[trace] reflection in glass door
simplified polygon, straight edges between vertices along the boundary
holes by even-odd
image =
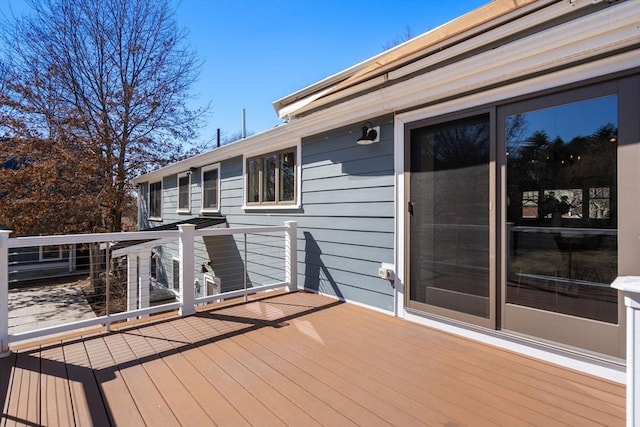
[[[507,192],[508,202],[507,219],[508,257],[506,302],[611,323],[617,323],[617,291],[608,285],[617,277],[617,171],[616,166],[617,144],[617,100],[614,95],[585,101],[511,115],[507,117]]]
[[[490,176],[489,172],[490,154],[490,115],[485,115],[413,129],[410,132],[409,233],[410,258],[409,271],[409,306],[415,308],[479,323],[484,322],[473,318],[489,320],[491,314],[489,204]]]
[[[563,103],[560,97],[550,98],[547,104],[523,103],[506,108],[504,119],[505,163],[506,167],[505,200],[506,217],[504,245],[504,287],[503,328],[600,353],[617,354],[618,292],[609,286],[618,273],[617,196],[618,100],[615,94]]]

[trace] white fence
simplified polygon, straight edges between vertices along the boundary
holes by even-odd
[[[10,231],[0,230],[0,355],[8,354],[10,343],[103,324],[108,329],[112,323],[147,316],[154,313],[176,310],[182,315],[194,314],[197,305],[243,296],[278,288],[297,290],[297,234],[296,221],[273,227],[209,228],[196,230],[195,226],[189,224],[179,225],[177,230],[9,238]],[[38,298],[32,301],[24,300],[20,308],[10,304],[9,285],[20,288],[20,283],[10,279],[15,273],[15,265],[24,265],[20,257],[31,260],[29,280],[38,279],[37,272],[64,258],[74,285],[60,285],[62,297],[55,305],[55,312],[43,313],[37,311],[56,297],[52,291],[56,286],[46,284],[48,279],[40,281],[36,291],[32,288],[11,290],[12,301],[37,291]],[[32,318],[35,311],[42,320],[55,317],[57,322],[38,322],[31,325],[20,325],[19,309],[32,311],[25,319]],[[83,306],[82,316],[72,310],[74,303]],[[75,292],[70,300],[67,291],[72,288]],[[82,294],[77,290],[80,285],[84,287]],[[51,259],[43,259],[43,252]]]

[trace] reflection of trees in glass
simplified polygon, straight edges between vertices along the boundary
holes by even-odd
[[[178,209],[188,209],[189,207],[190,190],[189,186],[190,180],[189,176],[185,175],[178,178]]]
[[[247,161],[248,167],[248,189],[247,202],[259,202],[259,179],[260,165],[258,159],[251,159]]]
[[[276,155],[271,155],[264,158],[263,179],[263,201],[275,201],[276,177],[276,170],[277,166],[276,159]]]
[[[295,194],[295,152],[286,152],[281,154],[280,159],[280,201],[293,201]]]
[[[488,200],[486,192],[489,186],[490,124],[488,116],[479,116],[413,130],[411,137],[412,145],[411,168],[413,177],[412,186],[420,189],[422,201],[433,200],[428,206],[422,206],[423,210],[430,211],[432,215],[431,222],[439,223],[482,224],[486,213]]]
[[[571,193],[565,195],[572,199],[578,188],[591,187],[591,189],[609,187],[615,182],[617,147],[617,128],[614,124],[608,123],[601,126],[591,135],[576,135],[567,142],[558,136],[552,140],[544,129],[538,129],[524,136],[524,132],[519,131],[529,126],[526,114],[520,114],[517,119],[513,116],[508,118],[507,151],[508,183],[510,202],[514,208],[509,211],[510,221],[517,220],[518,216],[525,218],[534,216],[524,214],[524,208],[527,204],[526,199],[516,200],[529,192],[536,191],[541,192],[564,188]],[[588,219],[609,219],[609,197],[598,197],[590,192],[588,205],[589,209]],[[582,197],[579,204],[572,203],[570,218],[580,218],[587,217],[587,213],[582,211]],[[543,212],[540,217],[551,218],[550,212]],[[519,213],[514,210],[516,206],[524,207]],[[557,199],[560,203],[560,195],[556,195]],[[563,218],[568,218],[567,214],[563,214]],[[515,129],[517,123],[520,129]]]
[[[489,160],[489,144],[488,144],[490,128],[488,121],[482,119],[474,123],[466,123],[462,126],[456,126],[436,127],[433,132],[423,134],[421,143],[422,154],[433,158],[435,170],[441,170],[468,167],[485,163]]]

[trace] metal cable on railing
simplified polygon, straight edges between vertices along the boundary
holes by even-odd
[[[193,225],[180,225],[178,230],[164,231],[28,237],[8,239],[9,232],[0,231],[0,352],[8,350],[8,343],[86,327],[105,326],[108,330],[112,323],[125,321],[164,311],[179,310],[182,315],[193,313],[196,305],[237,297],[284,287],[296,289],[296,232],[295,221],[282,226],[204,229],[196,231]]]

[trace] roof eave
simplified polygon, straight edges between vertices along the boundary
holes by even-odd
[[[412,60],[415,54],[448,39],[459,36],[464,33],[470,33],[492,21],[517,10],[536,3],[539,8],[557,0],[495,0],[483,6],[390,49],[347,69],[280,99],[272,103],[276,113],[281,119],[291,119],[296,117],[296,113],[299,109],[303,109],[318,99],[335,92],[361,83],[377,76],[376,72],[388,67],[393,64],[400,66],[404,63]]]

